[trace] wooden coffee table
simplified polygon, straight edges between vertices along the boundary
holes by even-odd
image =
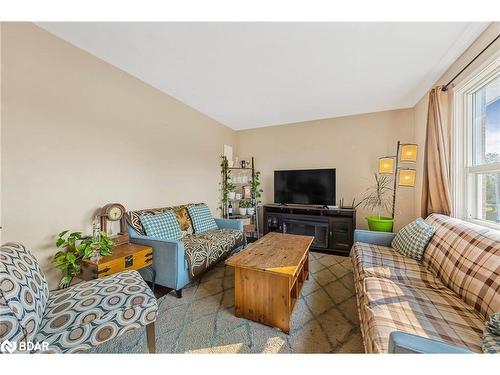
[[[261,323],[279,328],[285,333],[289,333],[290,327],[290,317],[303,285],[309,274],[309,248],[314,238],[310,236],[306,236],[277,233],[268,233],[257,241],[251,244],[244,250],[226,260],[227,265],[235,267],[235,315],[256,321]]]

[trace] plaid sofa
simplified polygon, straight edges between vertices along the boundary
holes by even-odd
[[[442,215],[432,214],[425,221],[437,228],[426,249],[421,263],[403,256],[389,246],[394,234],[375,232],[358,231],[351,251],[361,328],[366,353],[387,353],[389,349],[389,338],[392,332],[401,332],[447,343],[476,352],[481,352],[481,340],[486,320],[492,313],[500,311],[500,239],[495,232],[482,227]]]
[[[194,218],[190,217],[187,204],[179,206],[131,211],[127,212],[128,232],[131,239],[134,243],[144,244],[153,248],[153,265],[155,273],[155,283],[177,291],[177,297],[181,297],[182,288],[215,264],[244,245],[243,220],[214,218],[218,228],[201,233],[195,233],[193,222]],[[178,241],[164,240],[147,236],[140,220],[141,215],[156,215],[164,212],[171,209],[176,215],[181,231],[181,239]],[[152,281],[152,275],[148,272],[140,272],[146,280]]]

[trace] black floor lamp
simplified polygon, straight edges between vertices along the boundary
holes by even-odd
[[[416,144],[403,144],[398,140],[397,145],[396,155],[379,158],[379,174],[389,174],[394,175],[393,200],[392,201],[392,217],[394,220],[397,186],[415,187],[416,178],[416,168],[404,168],[400,166],[400,163],[415,163],[417,159],[418,145]],[[398,177],[398,171],[399,173],[399,180]]]

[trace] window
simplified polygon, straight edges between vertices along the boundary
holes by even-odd
[[[454,102],[455,106],[453,168],[453,191],[455,212],[456,216],[471,220],[480,221],[482,224],[500,228],[500,61],[498,57],[494,62],[456,89]]]

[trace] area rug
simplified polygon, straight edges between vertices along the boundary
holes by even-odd
[[[363,353],[363,348],[356,306],[351,261],[346,257],[310,252],[310,278],[305,284],[292,316],[291,330],[288,336],[277,329],[234,316],[234,270],[221,262],[183,290],[183,296],[179,300],[172,292],[158,298],[159,314],[155,324],[157,353]],[[89,353],[147,353],[145,329],[140,329],[116,338],[93,349]]]

